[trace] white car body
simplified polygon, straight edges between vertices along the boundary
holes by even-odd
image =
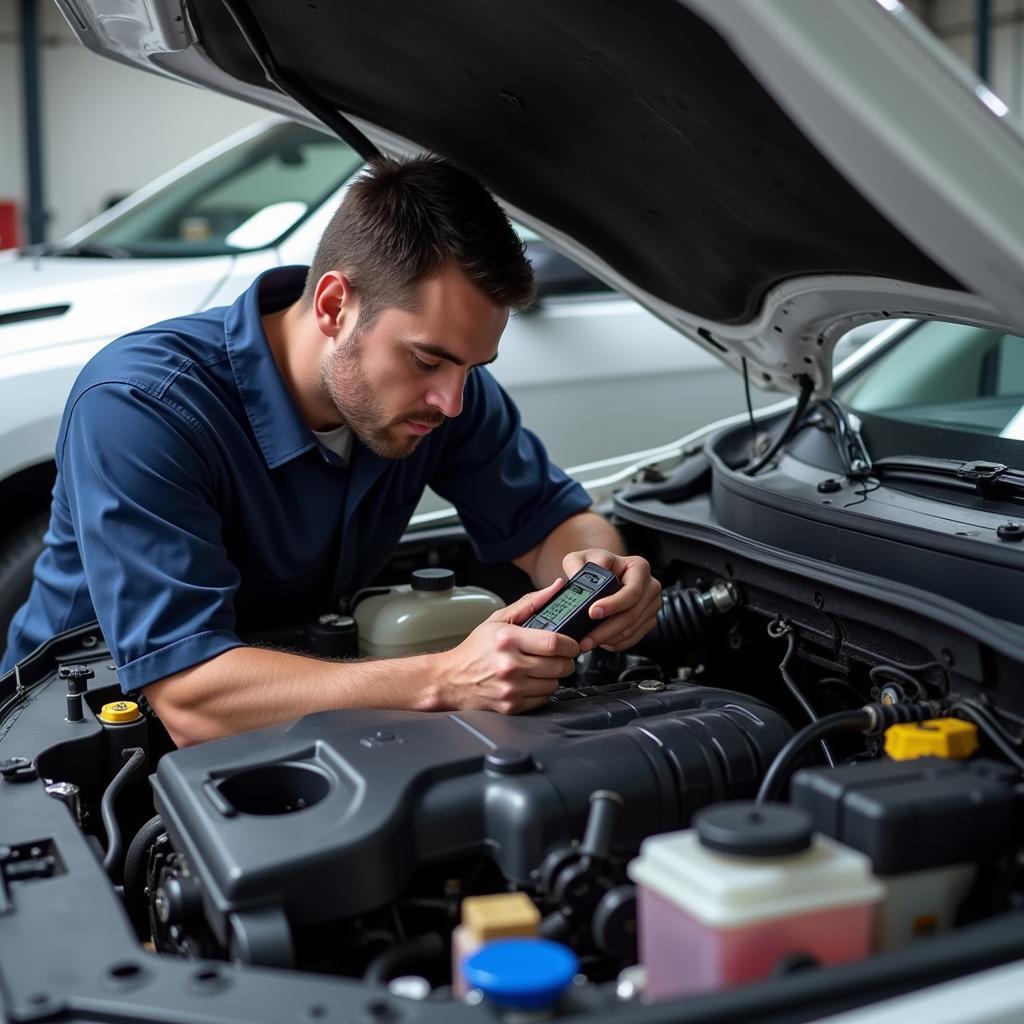
[[[342,187],[275,246],[231,255],[135,259],[7,253],[0,256],[0,496],[9,496],[8,483],[28,469],[53,466],[53,447],[66,397],[81,367],[99,349],[122,334],[157,321],[230,303],[263,271],[277,265],[310,263],[318,239],[344,193]],[[607,456],[647,448],[742,406],[742,388],[721,363],[697,347],[683,343],[677,332],[631,300],[609,290],[605,293],[548,297],[530,312],[510,319],[493,372],[519,403],[525,422],[546,441],[555,461],[571,468]],[[182,164],[68,236],[61,244],[70,247],[216,157],[266,131],[274,120],[247,128]],[[596,425],[564,414],[568,404],[579,397],[621,413]],[[48,507],[49,484],[18,496],[22,523]],[[66,308],[63,312],[27,319],[34,311]]]

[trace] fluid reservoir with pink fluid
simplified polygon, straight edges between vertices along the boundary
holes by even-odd
[[[825,966],[858,959],[870,953],[874,909],[885,893],[866,856],[813,831],[808,813],[788,805],[731,802],[714,805],[696,815],[690,830],[649,837],[627,871],[638,887],[639,954],[647,975],[646,994],[652,1001],[717,990],[767,977],[791,957],[808,958]]]

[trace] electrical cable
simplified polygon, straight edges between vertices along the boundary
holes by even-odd
[[[879,735],[890,725],[905,722],[919,722],[941,714],[943,705],[936,701],[922,701],[913,703],[892,705],[870,704],[861,708],[837,712],[820,718],[801,729],[784,745],[766,772],[755,798],[757,803],[762,803],[772,798],[776,790],[809,746],[826,734],[838,731],[860,731],[868,735]]]
[[[999,749],[1007,753],[1000,742],[1019,749],[1024,740],[1024,736],[1018,735],[1014,736],[995,719],[991,711],[979,702],[968,697],[961,697],[953,704],[951,711],[962,711],[970,715],[972,719],[992,741],[999,745]]]
[[[766,453],[752,465],[742,470],[746,475],[753,476],[770,463],[775,456],[790,438],[807,409],[813,389],[813,381],[807,376],[801,378],[801,392],[791,415],[779,436]]]
[[[854,491],[857,496],[857,500],[843,504],[842,508],[846,509],[854,507],[867,502],[869,495],[881,488],[881,481],[874,477],[868,477],[861,480],[862,485],[861,489]]]
[[[1024,717],[1016,714],[1005,709],[993,707],[991,710],[994,714],[1016,725],[1024,726]]]
[[[953,703],[950,708],[950,712],[959,712],[979,726],[983,732],[1009,761],[1020,771],[1024,772],[1024,759],[1014,750],[1006,737],[982,709],[968,700],[962,700]]]
[[[837,712],[817,719],[796,733],[785,745],[773,761],[763,779],[756,797],[756,803],[763,803],[771,798],[780,782],[788,775],[790,770],[809,745],[825,734],[841,730],[864,731],[873,725],[873,717],[864,708]]]
[[[22,684],[19,666],[16,662],[12,669],[15,679],[15,688],[13,693],[0,707],[0,723],[4,720],[8,712],[26,699],[30,691],[44,681],[45,677],[31,684]]]
[[[784,629],[787,636],[787,649],[778,669],[785,684],[799,705],[804,711],[813,724],[819,717],[788,672],[788,665],[795,652],[796,646],[796,636],[791,626],[779,621],[778,629]],[[835,757],[824,739],[820,739],[819,745],[829,766],[834,767],[836,763]],[[768,633],[773,636],[771,626]],[[779,636],[784,634],[779,632],[773,635]]]
[[[743,379],[746,403],[751,434],[751,457],[754,458],[757,432],[751,396],[748,365],[745,357],[741,357],[741,364]]]
[[[114,802],[121,791],[134,774],[141,768],[145,760],[145,753],[140,747],[134,747],[123,750],[122,755],[129,755],[127,761],[114,777],[104,792],[101,801],[101,813],[103,825],[108,839],[107,849],[102,864],[104,870],[113,880],[121,850],[122,840],[121,832],[113,811]]]
[[[996,718],[992,709],[979,701],[965,697],[961,702],[971,708],[975,709],[977,713],[986,723],[989,728],[998,734],[1009,743],[1019,749],[1024,742],[1024,737],[1019,733],[1015,735],[1011,733],[1007,727]]]
[[[943,681],[943,695],[948,694],[950,687],[949,673],[944,665],[934,659],[925,662],[910,664],[902,664],[898,665],[886,663],[875,666],[868,672],[872,682],[877,682],[875,675],[886,671],[890,671],[896,674],[904,674],[900,677],[905,678],[906,674],[926,672],[931,669],[937,669],[942,673]],[[924,683],[912,676],[914,683],[920,687]]]

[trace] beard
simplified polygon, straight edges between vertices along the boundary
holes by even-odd
[[[343,351],[336,349],[326,356],[320,366],[320,386],[341,417],[342,421],[365,446],[380,457],[387,459],[402,459],[412,454],[422,437],[409,434],[404,425],[409,418],[428,425],[437,426],[446,418],[434,409],[408,412],[397,418],[389,418],[383,404],[373,390],[361,364],[359,349],[359,336],[352,336]]]

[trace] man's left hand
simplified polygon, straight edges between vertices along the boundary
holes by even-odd
[[[651,574],[649,563],[643,557],[620,555],[598,547],[570,553],[564,557],[562,565],[565,578],[569,579],[589,561],[608,569],[618,577],[622,585],[621,589],[613,595],[599,599],[590,609],[590,617],[596,626],[581,642],[580,649],[584,653],[599,645],[610,651],[625,651],[635,644],[654,627],[657,613],[661,606],[661,585]]]

